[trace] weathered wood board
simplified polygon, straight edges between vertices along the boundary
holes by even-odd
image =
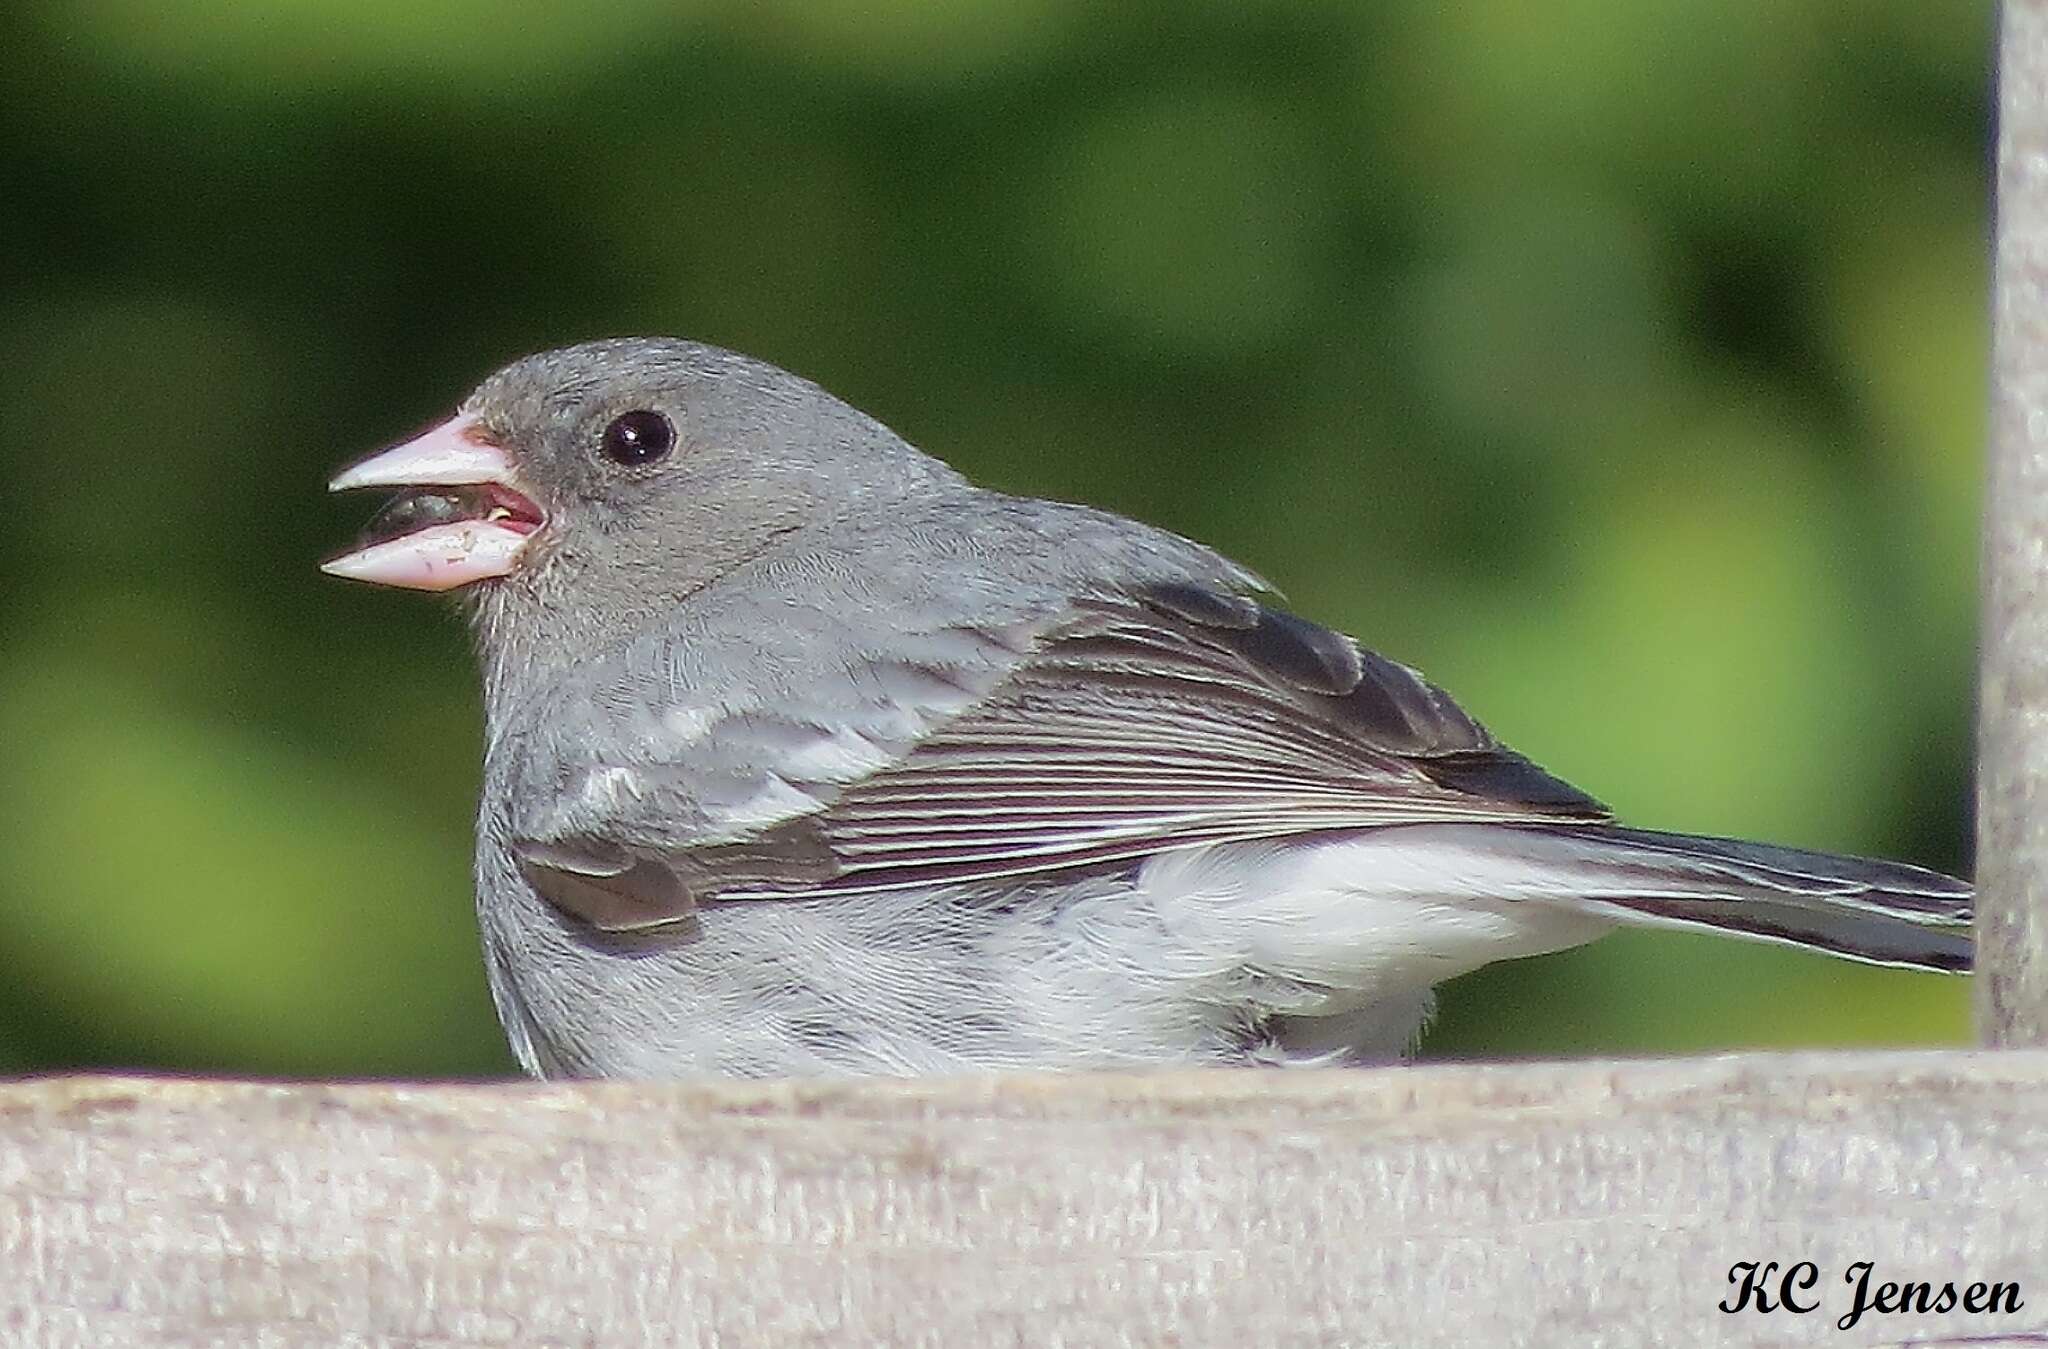
[[[2048,1342],[2048,1052],[1803,1055],[1309,1073],[1255,1072],[791,1085],[287,1085],[88,1078],[0,1082],[0,1338],[13,1345],[823,1345],[1832,1344]],[[1839,1330],[1853,1297],[1843,1272],[1872,1260],[1874,1279],[2014,1283],[2022,1307],[1998,1314],[1869,1315]],[[1813,1313],[1721,1312],[1736,1261],[1814,1262]]]

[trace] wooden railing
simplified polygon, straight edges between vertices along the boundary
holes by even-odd
[[[41,1345],[1374,1345],[2038,1344],[2048,1340],[2048,1050],[1802,1055],[1304,1073],[1254,1072],[773,1086],[310,1086],[70,1078],[0,1088],[0,1342]],[[2023,1306],[1986,1313],[1852,1314],[1858,1263],[1871,1262],[1871,1293],[1890,1283],[2013,1285]]]

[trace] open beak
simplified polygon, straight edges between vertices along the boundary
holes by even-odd
[[[475,417],[461,416],[344,470],[328,483],[331,491],[378,487],[402,489],[368,524],[354,550],[321,565],[328,574],[378,584],[432,591],[446,590],[505,575],[514,568],[533,534],[546,523],[544,514],[514,483],[513,465],[504,451],[490,440]]]

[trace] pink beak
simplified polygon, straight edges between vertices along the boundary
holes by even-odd
[[[528,497],[515,486],[513,467],[503,450],[489,440],[475,417],[461,416],[344,470],[329,482],[329,491],[371,487],[412,488],[443,486],[481,486],[489,490],[475,496],[479,515],[429,524],[397,537],[380,540],[326,562],[321,569],[328,574],[378,584],[432,591],[447,590],[510,573],[544,518]]]

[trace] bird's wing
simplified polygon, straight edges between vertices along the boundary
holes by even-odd
[[[1196,845],[1362,827],[1431,822],[1607,821],[1606,807],[1503,746],[1434,685],[1343,635],[1241,595],[1200,585],[1170,585],[1079,601],[1034,626],[929,633],[858,692],[814,690],[803,713],[735,712],[665,761],[590,766],[547,819],[515,841],[528,876],[549,899],[607,930],[672,922],[698,901],[836,895],[912,886],[971,883],[1095,866]]]

